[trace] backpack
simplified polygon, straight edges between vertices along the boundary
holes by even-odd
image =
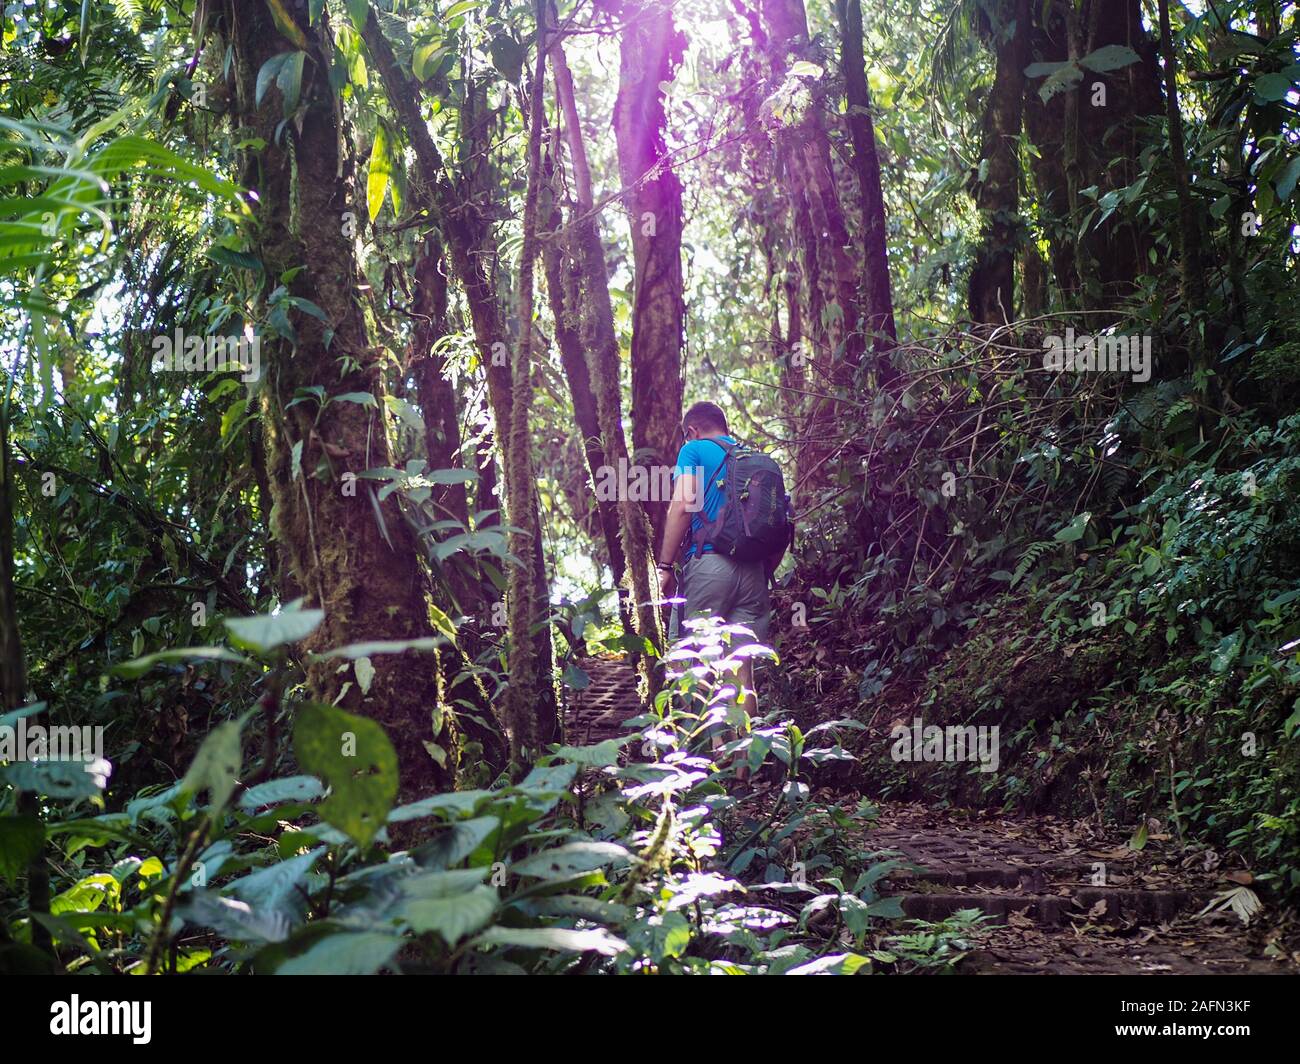
[[[713,522],[704,521],[694,535],[696,557],[703,553],[703,545],[708,544],[714,552],[741,562],[769,561],[769,576],[794,538],[793,511],[780,468],[770,456],[739,444],[727,444],[714,440],[724,451],[724,457],[712,476],[701,485],[702,492],[722,473],[719,485],[724,491],[723,500]]]

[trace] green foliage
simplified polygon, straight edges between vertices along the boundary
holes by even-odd
[[[298,762],[303,769],[319,778],[331,792],[320,808],[322,818],[345,833],[363,849],[377,833],[398,792],[397,758],[381,727],[374,722],[331,706],[307,704],[297,711],[294,727],[294,744]]]
[[[304,773],[247,785],[241,736],[252,717],[221,724],[206,740],[180,785],[140,795],[118,812],[72,812],[50,825],[50,835],[76,869],[54,898],[55,939],[69,969],[140,971],[167,930],[159,923],[168,897],[191,931],[176,955],[177,971],[229,970],[291,974],[362,974],[385,970],[456,972],[559,971],[846,974],[870,970],[868,953],[899,909],[877,892],[891,862],[863,863],[866,807],[853,814],[809,806],[803,772],[840,748],[817,746],[787,719],[749,720],[739,705],[734,678],[742,658],[725,654],[723,639],[744,638],[739,630],[703,627],[675,652],[671,680],[625,740],[587,748],[559,747],[517,783],[436,795],[396,806],[396,755],[378,725],[331,706],[294,706],[293,753]],[[724,790],[737,754],[778,783],[771,809],[748,811]],[[6,849],[15,871],[37,838],[10,817],[0,819],[0,838],[28,841]],[[739,727],[740,737],[713,752],[711,735],[723,721]],[[272,638],[259,649],[274,675],[286,668]],[[196,831],[204,832],[199,849],[178,853]],[[11,931],[24,935],[25,918],[11,913]],[[396,850],[390,840],[400,830],[412,844]],[[246,628],[273,626],[272,618],[251,619]],[[619,756],[620,749],[641,751],[642,761]],[[846,869],[862,867],[850,887]]]
[[[361,31],[371,4],[330,7],[332,51],[317,70],[301,28],[281,21],[284,49],[251,76],[289,174],[261,169],[263,144],[233,122],[229,53],[217,35],[159,0],[6,6],[0,117],[0,339],[12,440],[16,592],[31,684],[52,720],[107,728],[113,768],[20,761],[0,766],[0,918],[21,947],[35,918],[72,971],[811,972],[951,971],[976,933],[969,914],[895,935],[896,902],[878,893],[889,863],[870,854],[869,805],[849,812],[814,793],[819,774],[857,771],[885,793],[1165,821],[1191,845],[1230,849],[1256,870],[1264,892],[1300,890],[1300,319],[1296,305],[1295,31],[1237,3],[1176,15],[1191,206],[1207,278],[1204,303],[1188,306],[1173,261],[1184,239],[1169,130],[1158,107],[1119,137],[1096,185],[1045,190],[1037,146],[1021,137],[1016,286],[1022,303],[1035,259],[1066,260],[1101,228],[1133,237],[1141,250],[1122,291],[1102,290],[1087,249],[1044,285],[1042,318],[996,329],[963,326],[965,279],[980,235],[970,189],[988,176],[981,157],[995,49],[1012,30],[1006,4],[888,0],[868,7],[865,45],[901,340],[891,359],[901,378],[888,386],[865,363],[858,372],[796,374],[786,337],[823,338],[844,310],[832,299],[825,253],[811,265],[792,236],[813,231],[761,117],[821,122],[851,235],[862,229],[829,5],[809,5],[809,41],[777,69],[750,47],[709,30],[666,85],[675,169],[687,192],[684,305],[693,398],[721,399],[755,437],[792,453],[804,434],[805,399],[838,402],[822,467],[801,470],[798,568],[785,589],[811,611],[811,636],[773,678],[783,697],[751,721],[736,703],[736,663],[706,631],[669,658],[669,683],[622,743],[555,747],[525,777],[479,756],[499,730],[488,709],[504,690],[507,645],[490,619],[515,557],[491,477],[492,428],[479,396],[487,355],[454,285],[433,313],[417,299],[425,256],[442,240]],[[468,1],[372,7],[403,71],[410,69],[441,159],[483,225],[472,252],[508,307],[520,245],[522,115],[517,90],[530,55],[531,12]],[[437,606],[429,607],[435,637],[368,639],[300,655],[322,611],[294,608],[305,589],[277,533],[277,493],[334,491],[351,470],[379,518],[381,502],[410,526]],[[602,606],[612,595],[583,447],[550,342],[558,324],[544,309],[534,355],[540,554],[553,575],[551,625],[564,638],[563,683],[588,683],[581,651],[644,652]],[[303,294],[341,281],[302,261],[274,275],[254,252],[256,234],[240,184],[295,181],[305,95],[328,81],[343,129],[357,131],[342,159],[359,196],[342,217],[278,218],[286,230],[349,225],[363,285],[348,284],[346,323]],[[370,697],[381,654],[437,671],[438,705],[456,716],[463,790],[398,804],[397,754],[373,720],[309,700],[307,668],[338,670]],[[318,334],[345,376],[372,353],[372,382],[296,381],[281,393],[217,372],[181,381],[150,370],[151,340],[177,330],[257,337],[290,350]],[[857,752],[875,712],[916,704],[959,721],[1001,721],[1007,730],[1006,772],[978,776],[945,768],[921,783]],[[1097,330],[1156,338],[1156,377],[1140,387],[1114,378],[1049,378],[1036,363],[1046,329],[1060,321],[1098,321]],[[1065,108],[1093,75],[1140,74],[1130,48],[1112,45],[1027,69],[1029,104]],[[368,417],[392,465],[317,440],[334,414]],[[608,114],[618,86],[576,47],[572,59],[583,116]],[[424,366],[450,391],[462,444],[449,464],[429,452],[447,432],[417,373]],[[30,914],[17,887],[42,846],[56,875],[51,914]],[[609,138],[588,142],[602,204],[622,183]],[[621,350],[632,348],[633,285],[611,290]],[[738,758],[772,788],[764,799],[728,793]],[[616,278],[624,224],[609,206],[597,218]],[[278,441],[267,413],[281,404],[302,435]],[[710,733],[723,723],[739,729],[717,752]],[[39,796],[42,814],[19,813],[18,798]],[[5,946],[6,963],[48,965]]]
[[[1002,772],[972,775],[963,765],[939,765],[921,778],[867,763],[868,774],[888,795],[922,793],[984,805],[1097,814],[1124,824],[1164,818],[1191,845],[1235,851],[1270,889],[1287,895],[1300,888],[1296,737],[1300,720],[1300,553],[1300,414],[1262,423],[1247,414],[1222,421],[1213,447],[1174,412],[1181,405],[1202,409],[1185,391],[1155,382],[1130,394],[1078,432],[1061,419],[1037,437],[1036,409],[1009,418],[1000,431],[1019,444],[1001,468],[1016,491],[1037,490],[1034,510],[1011,507],[1006,518],[984,523],[992,501],[978,489],[919,494],[933,523],[942,515],[960,545],[947,556],[924,540],[913,550],[923,580],[898,583],[887,562],[907,552],[888,547],[869,570],[875,577],[824,596],[830,609],[809,619],[815,632],[853,610],[879,618],[867,627],[867,655],[858,656],[863,719],[919,684],[919,710],[936,723],[1000,724],[1003,734]],[[921,441],[899,436],[899,449],[916,455],[899,479],[925,485],[944,451]],[[1101,456],[1127,470],[1111,490],[1101,478]],[[829,548],[815,563],[851,573],[853,566]],[[1002,493],[1008,481],[993,479],[988,491]],[[942,562],[932,573],[921,562],[929,556]]]
[[[910,933],[891,936],[885,939],[885,949],[874,954],[874,958],[885,963],[900,963],[913,969],[935,974],[947,974],[952,972],[962,959],[968,955],[982,927],[989,919],[980,909],[973,908],[960,910],[941,921],[934,923],[917,920],[906,921],[916,930]]]

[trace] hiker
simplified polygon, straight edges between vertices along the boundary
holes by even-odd
[[[789,544],[792,531],[790,507],[779,469],[769,457],[742,445],[729,434],[725,413],[713,402],[699,402],[688,408],[681,427],[685,440],[673,471],[674,487],[657,564],[663,598],[673,598],[678,590],[677,562],[681,564],[680,588],[686,604],[673,612],[677,618],[720,617],[727,623],[747,625],[759,642],[767,642],[771,611],[768,583]],[[757,704],[752,658],[745,658],[739,673],[744,710],[754,716]],[[744,779],[748,772],[738,770],[738,778]]]

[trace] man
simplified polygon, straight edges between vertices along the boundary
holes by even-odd
[[[673,474],[674,487],[657,564],[664,599],[674,597],[679,587],[674,563],[682,561],[681,591],[686,601],[680,615],[687,618],[717,616],[729,623],[747,625],[760,643],[767,640],[770,620],[769,561],[740,562],[716,553],[700,532],[715,520],[726,496],[724,479],[727,450],[738,443],[729,433],[725,414],[715,403],[698,402],[685,413],[682,429],[686,441],[679,453]],[[739,673],[743,707],[752,716],[757,708],[752,658],[745,659]],[[747,773],[740,769],[738,778],[743,779]]]

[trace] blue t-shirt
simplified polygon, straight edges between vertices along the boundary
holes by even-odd
[[[725,497],[725,492],[722,482],[725,472],[726,449],[713,439],[698,439],[686,442],[679,452],[673,474],[674,482],[683,473],[689,473],[703,481],[708,478],[705,488],[702,508],[692,513],[687,547],[683,558],[690,559],[696,552],[694,537],[703,524],[715,520]],[[738,442],[728,434],[715,438],[729,445],[733,445]],[[711,552],[712,547],[705,543],[704,552]]]

